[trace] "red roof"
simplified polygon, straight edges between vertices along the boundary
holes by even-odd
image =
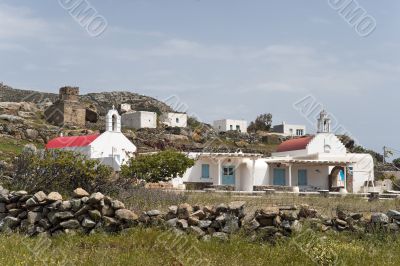
[[[95,135],[76,136],[62,137],[58,137],[51,140],[47,143],[46,148],[49,149],[55,149],[69,147],[82,147],[87,146],[95,140],[99,135],[100,134],[93,134]]]
[[[312,136],[307,137],[297,138],[285,141],[280,144],[277,149],[277,152],[284,152],[296,150],[301,150],[306,149],[307,146],[314,137]]]

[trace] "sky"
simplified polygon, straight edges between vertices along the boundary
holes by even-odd
[[[0,0],[0,82],[17,88],[38,90],[57,93],[59,88],[64,85],[79,86],[82,93],[120,90],[135,92],[166,101],[180,111],[184,111],[207,123],[224,118],[254,120],[259,113],[272,113],[274,124],[284,122],[306,125],[309,133],[315,132],[315,112],[309,106],[322,107],[329,112],[339,133],[347,133],[365,147],[381,151],[384,145],[400,150],[400,126],[397,114],[400,95],[400,36],[398,32],[400,21],[400,1],[350,0],[246,0],[57,0]],[[350,6],[360,8],[360,19],[352,22],[341,10],[340,2],[352,2]],[[78,5],[91,8],[87,18],[79,17],[79,9],[73,9]]]

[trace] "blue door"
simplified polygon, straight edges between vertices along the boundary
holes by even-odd
[[[299,170],[298,171],[298,186],[307,186],[308,184],[307,170],[301,169]]]
[[[273,174],[273,185],[281,186],[285,186],[286,182],[285,181],[286,177],[285,179],[286,174],[285,173],[285,169],[275,168],[274,167]]]
[[[234,166],[223,166],[222,169],[222,184],[225,185],[235,185],[235,170]]]

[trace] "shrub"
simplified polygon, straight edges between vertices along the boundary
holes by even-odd
[[[182,176],[186,170],[194,165],[194,160],[189,158],[183,153],[171,150],[168,150],[153,154],[140,155],[136,158],[132,158],[127,165],[123,165],[121,169],[121,175],[123,178],[127,178],[144,180],[147,182],[151,182],[168,181],[178,176]]]
[[[42,190],[47,192],[54,191],[70,193],[74,188],[81,187],[91,192],[100,191],[105,188],[110,180],[112,172],[111,168],[103,165],[97,160],[88,159],[82,154],[70,151],[52,150],[47,150],[36,153],[32,152],[25,152],[16,158],[14,173],[11,180],[8,180],[8,186],[13,189],[21,189],[29,191],[35,191]]]

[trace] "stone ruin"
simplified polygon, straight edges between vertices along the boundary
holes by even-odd
[[[44,113],[46,121],[50,123],[58,126],[71,125],[81,126],[85,126],[86,114],[86,110],[84,105],[79,102],[79,88],[66,86],[59,89],[59,99],[52,105],[46,109]]]

